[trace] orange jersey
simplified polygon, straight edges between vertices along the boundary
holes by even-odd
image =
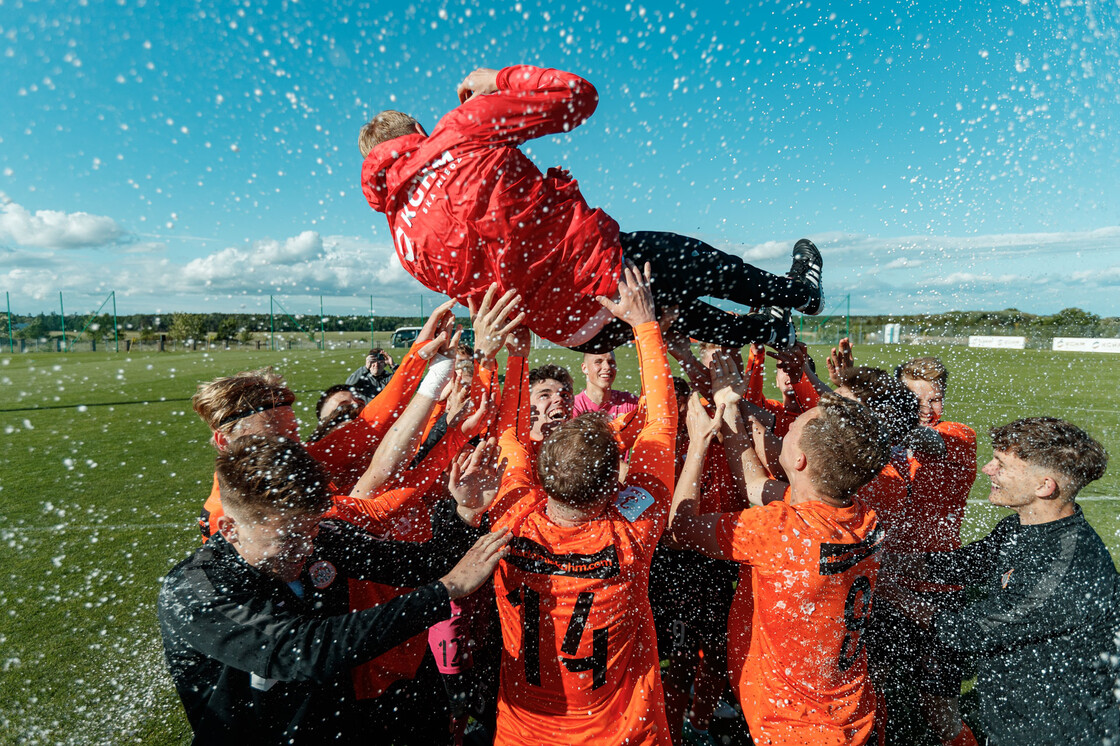
[[[577,526],[558,526],[546,516],[547,497],[523,463],[508,466],[502,482],[512,481],[522,496],[497,519],[495,528],[508,527],[514,537],[494,579],[503,636],[500,692],[495,743],[670,744],[660,680],[655,628],[648,598],[649,573],[653,552],[666,524],[672,494],[676,424],[676,404],[663,341],[655,322],[637,328],[638,350],[647,405],[647,421],[636,441],[626,486],[598,518]]]
[[[961,548],[960,532],[968,496],[977,476],[976,435],[973,429],[964,424],[941,421],[934,426],[946,444],[946,457],[938,458],[917,454],[910,459],[911,489],[912,499],[897,524],[890,546],[900,552],[946,552]],[[921,592],[950,591],[958,587],[916,580],[905,576],[898,576],[894,580],[905,587]]]
[[[753,605],[748,654],[731,673],[755,744],[864,744],[871,737],[875,722],[875,693],[868,676],[862,631],[869,617],[872,594],[877,577],[883,532],[878,529],[875,514],[857,498],[843,509],[815,501],[791,505],[783,501],[722,516],[717,529],[720,549],[724,557],[749,565]]]

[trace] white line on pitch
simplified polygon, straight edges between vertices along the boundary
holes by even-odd
[[[193,524],[179,523],[167,523],[163,524],[133,524],[111,525],[83,525],[61,524],[50,526],[0,526],[0,535],[28,532],[48,532],[117,530],[170,529],[186,529],[191,528]],[[197,524],[192,527],[197,528]]]
[[[1120,501],[1120,496],[1088,496],[1075,498],[1077,503],[1102,501],[1107,502],[1116,501]],[[969,504],[990,504],[988,500],[984,499],[970,499],[966,501]]]

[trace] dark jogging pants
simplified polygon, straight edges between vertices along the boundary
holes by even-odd
[[[725,299],[746,306],[775,306],[793,308],[804,305],[809,300],[810,290],[807,285],[759,269],[700,240],[674,233],[646,231],[620,234],[623,257],[641,267],[647,262],[651,263],[652,278],[651,287],[658,312],[672,306],[680,306],[680,315],[674,327],[690,338],[731,347],[741,347],[754,342],[766,342],[770,335],[770,323],[766,314],[735,316],[698,299],[705,296]],[[590,341],[571,349],[592,354],[608,352],[631,340],[634,335],[629,325],[614,318]]]

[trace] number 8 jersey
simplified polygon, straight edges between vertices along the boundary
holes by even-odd
[[[637,338],[648,416],[631,458],[628,484],[599,517],[577,526],[558,526],[546,516],[547,496],[524,465],[528,460],[513,458],[502,482],[522,480],[524,495],[495,522],[495,528],[508,527],[514,537],[494,581],[504,642],[495,744],[670,744],[659,671],[655,629],[647,592],[652,554],[666,524],[673,483],[676,423],[676,406],[665,350],[656,322],[637,327]]]
[[[848,507],[833,507],[819,501],[796,503],[777,502],[721,517],[716,531],[722,556],[744,564],[731,613],[732,639],[749,618],[749,649],[744,656],[739,645],[729,648],[729,667],[755,744],[865,744],[872,737],[875,726],[875,692],[868,676],[863,631],[869,619],[883,535],[873,512],[856,497]]]

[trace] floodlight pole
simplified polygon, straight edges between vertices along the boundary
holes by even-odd
[[[65,325],[65,320],[62,291],[59,292],[60,300],[61,330],[62,332],[62,350],[65,351],[67,347],[67,343]]]
[[[10,307],[10,294],[6,291],[7,315],[7,321],[9,341],[9,349],[10,353],[14,353],[14,338],[12,328],[12,317]]]
[[[114,333],[115,351],[119,353],[119,338],[117,312],[115,298],[115,290],[111,292],[112,299],[113,315]]]
[[[374,346],[373,345],[374,321],[374,303],[373,294],[370,297],[370,347]]]
[[[274,320],[273,297],[270,293],[270,348],[272,351],[276,351],[275,340],[275,327]]]
[[[320,295],[320,330],[321,334],[320,343],[320,349],[325,351],[325,330],[323,316],[323,297],[324,296]]]

